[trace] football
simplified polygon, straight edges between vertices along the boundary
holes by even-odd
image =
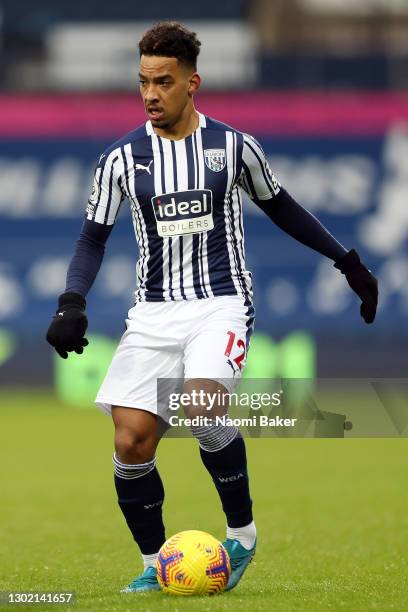
[[[228,553],[222,544],[215,538],[206,532],[195,530],[187,530],[176,534],[167,540],[160,549],[157,561],[157,578],[163,591],[170,594],[186,596],[191,595],[209,595],[221,592],[226,586],[231,573],[231,568]]]

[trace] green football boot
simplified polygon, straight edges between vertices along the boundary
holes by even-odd
[[[238,540],[234,539],[228,539],[223,542],[223,545],[229,554],[231,566],[231,575],[224,590],[227,591],[235,587],[239,582],[247,567],[254,557],[256,548],[257,541],[256,540],[252,549],[248,550],[242,546]]]
[[[132,593],[152,591],[157,591],[162,590],[160,586],[157,579],[157,571],[155,567],[150,566],[146,568],[142,574],[134,579],[127,587],[121,590],[122,593]]]

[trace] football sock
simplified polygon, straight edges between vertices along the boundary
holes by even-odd
[[[156,567],[156,563],[158,555],[158,551],[154,554],[146,555],[147,554],[142,554],[144,569],[145,570],[149,567]]]
[[[118,495],[118,502],[130,530],[143,555],[155,555],[165,541],[165,531],[162,516],[162,506],[164,498],[164,488],[159,474],[155,464],[155,458],[146,463],[133,465],[120,463],[115,454],[113,458],[115,469],[114,477],[116,490]]]
[[[193,435],[198,441],[201,448],[209,452],[215,452],[224,448],[238,435],[239,431],[236,426],[222,425],[217,425],[198,426],[192,426],[191,431]]]
[[[235,539],[239,541],[242,546],[248,550],[252,549],[255,543],[256,537],[256,529],[254,521],[243,527],[237,528],[233,528],[227,525],[227,539]]]
[[[252,501],[250,497],[245,444],[239,431],[235,438],[223,448],[214,452],[209,452],[200,446],[200,452],[202,460],[213,480],[221,500],[222,506],[227,518],[227,524],[232,528],[238,528],[247,526],[253,521],[252,510]]]

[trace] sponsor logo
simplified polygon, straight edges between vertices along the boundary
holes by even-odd
[[[140,164],[139,163],[135,164],[135,169],[138,170],[145,170],[150,176],[151,174],[150,165],[152,164],[153,160],[151,160],[147,166]]]
[[[89,198],[88,202],[92,209],[92,213],[94,210],[94,206],[97,202],[99,197],[100,189],[98,182],[96,177],[95,176],[93,183],[90,197]],[[87,212],[89,212],[88,210],[87,208]]]
[[[225,149],[204,149],[204,157],[206,166],[211,170],[215,172],[221,172],[224,168],[226,164],[226,154]]]
[[[240,368],[234,363],[233,363],[231,359],[227,359],[227,364],[232,368],[233,374],[233,378],[234,378],[236,373],[240,371]]]
[[[212,210],[212,191],[207,189],[197,190],[180,191],[156,196],[151,199],[154,213],[157,224],[157,231],[159,236],[164,237],[168,237],[185,234],[200,233],[213,229],[214,225]]]
[[[143,506],[146,510],[161,506],[163,502],[163,500],[159,500],[158,502],[155,502],[151,504],[146,504]]]
[[[223,483],[232,482],[234,482],[238,480],[243,477],[244,477],[244,474],[240,472],[238,474],[230,476],[224,477],[218,477],[218,480]]]

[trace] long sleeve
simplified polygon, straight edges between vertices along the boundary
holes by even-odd
[[[240,185],[259,208],[283,231],[298,241],[334,261],[338,261],[347,253],[347,249],[340,244],[320,222],[317,218],[295,201],[276,179],[271,170],[262,148],[256,140],[244,134],[244,140],[242,162],[242,172],[240,178]]]
[[[92,285],[100,268],[103,259],[106,243],[115,222],[121,203],[124,198],[120,184],[119,175],[116,170],[118,159],[117,148],[111,152],[102,153],[95,170],[92,188],[85,214],[85,219],[68,269],[66,283],[66,291],[77,293],[85,297]]]
[[[113,228],[113,225],[103,225],[92,221],[84,220],[81,232],[67,272],[66,287],[65,291],[77,293],[85,297],[93,284],[101,265],[103,258],[107,240]]]

